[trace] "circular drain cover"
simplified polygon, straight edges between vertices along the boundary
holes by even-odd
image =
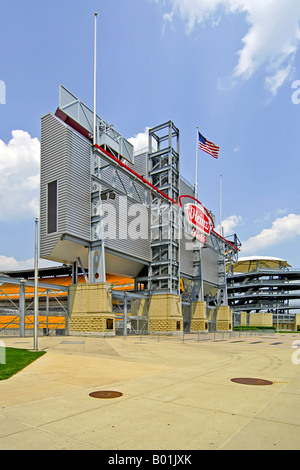
[[[250,385],[271,385],[274,383],[272,382],[267,380],[254,378],[235,378],[231,379],[231,381],[236,383]]]
[[[123,394],[119,392],[115,391],[97,391],[89,393],[91,394],[88,395],[95,398],[100,398],[104,399],[115,398],[122,396]]]

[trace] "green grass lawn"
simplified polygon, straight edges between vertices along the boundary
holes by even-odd
[[[4,362],[0,364],[0,380],[4,380],[9,378],[14,375],[40,357],[46,353],[45,351],[32,351],[24,349],[14,348],[0,348],[0,362]]]

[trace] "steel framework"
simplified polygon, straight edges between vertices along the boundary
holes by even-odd
[[[235,268],[236,272],[228,272],[227,281],[228,303],[232,308],[235,316],[238,322],[240,312],[247,312],[248,316],[252,313],[273,313],[273,324],[282,323],[288,324],[294,322],[296,313],[300,310],[300,271],[295,269],[291,269],[278,260],[278,268],[268,268],[266,259],[264,263],[257,259],[256,265],[252,264],[248,272],[238,272],[238,262]]]
[[[33,327],[33,319],[31,318],[33,314],[33,292],[28,293],[28,288],[35,288],[35,281],[28,279],[21,279],[4,276],[0,276],[0,294],[2,298],[0,305],[0,316],[9,318],[3,322],[3,326],[0,329],[2,332],[15,326],[15,329],[19,329],[20,337],[24,337],[26,329],[25,324],[26,322]],[[49,316],[61,317],[61,321],[55,322],[56,325],[55,330],[59,326],[68,332],[69,326],[68,293],[68,287],[44,282],[37,282],[38,294],[40,301],[38,314],[40,318],[39,324],[39,328],[48,334],[51,329],[49,326]],[[19,290],[17,294],[9,295],[1,287],[4,284],[18,286]],[[64,301],[61,301],[58,294],[64,293]]]

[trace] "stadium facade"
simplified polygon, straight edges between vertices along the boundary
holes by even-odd
[[[215,231],[215,216],[199,201],[194,187],[182,178],[180,171],[181,158],[179,129],[170,121],[149,129],[149,147],[135,155],[131,143],[61,85],[58,110],[41,118],[40,257],[72,267],[72,280],[69,290],[70,332],[96,332],[102,334],[115,334],[118,329],[150,332],[161,331],[170,332],[232,329],[232,313],[227,301],[226,280],[226,261],[237,259],[238,245],[224,238]],[[131,280],[130,287],[121,290],[108,280],[110,275]],[[78,284],[78,275],[85,279]]]
[[[227,280],[228,303],[233,311],[233,319],[234,325],[275,327],[277,329],[300,330],[300,270],[291,268],[287,261],[282,259],[273,257],[254,256],[252,257],[242,257],[236,262],[229,265]]]

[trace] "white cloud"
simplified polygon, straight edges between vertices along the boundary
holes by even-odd
[[[27,219],[31,217],[35,217],[39,215],[39,186],[40,164],[40,143],[37,138],[33,138],[26,132],[22,130],[14,130],[12,133],[12,138],[7,145],[0,139],[0,172],[1,176],[0,195],[0,220],[6,221],[16,219]]]
[[[134,152],[137,152],[144,149],[148,148],[148,128],[147,127],[143,133],[139,133],[135,136],[128,139],[128,140],[134,147]]]
[[[242,247],[241,249],[242,255],[246,254],[253,255],[265,249],[278,244],[285,241],[290,240],[300,235],[300,215],[294,214],[289,214],[283,217],[279,218],[273,221],[271,228],[264,229],[258,234],[252,237],[247,240],[242,242]]]
[[[34,259],[31,259],[23,261],[18,261],[13,257],[3,256],[5,255],[0,255],[0,271],[4,271],[22,269],[33,268],[34,264]]]
[[[161,0],[164,4],[171,5],[171,10],[163,16],[166,21],[172,22],[175,15],[179,16],[185,23],[187,32],[191,32],[196,26],[209,20],[213,26],[217,25],[214,15],[222,13],[227,14],[243,13],[250,28],[245,36],[241,38],[243,47],[238,51],[238,62],[234,71],[234,76],[249,79],[258,69],[263,68],[266,74],[265,85],[271,93],[275,95],[291,73],[295,55],[299,46],[300,36],[299,22],[300,18],[300,0],[180,0]]]
[[[235,228],[243,224],[243,220],[241,216],[233,215],[228,217],[222,221],[222,230],[225,237],[233,234],[236,232]],[[216,227],[216,232],[220,234],[220,225],[219,223]]]
[[[34,269],[34,258],[32,258],[25,260],[18,260],[15,258],[10,256],[0,255],[0,272],[8,271],[21,270],[30,269]],[[55,263],[51,261],[40,259],[38,262],[38,267],[40,268],[44,267],[48,267],[60,265],[59,263]]]
[[[134,153],[143,151],[141,150],[147,151],[148,149],[148,141],[149,127],[146,127],[144,132],[139,133],[135,136],[128,139],[127,139],[134,147]]]

